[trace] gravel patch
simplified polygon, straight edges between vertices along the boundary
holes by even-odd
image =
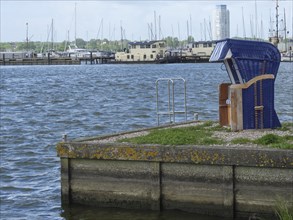
[[[272,130],[242,130],[244,131],[235,132],[231,132],[215,131],[213,135],[213,137],[216,137],[221,139],[225,141],[225,142],[229,142],[233,140],[234,139],[241,138],[245,138],[253,140],[255,140],[262,137],[263,136],[269,134],[274,134],[280,136],[292,135],[292,131],[288,131]]]
[[[101,139],[90,141],[88,142],[93,143],[113,143],[118,141],[119,140],[127,138],[133,138],[135,137],[148,135],[151,132],[147,131],[139,131],[141,132],[136,132],[124,134],[119,135],[115,136],[111,136],[107,138]]]

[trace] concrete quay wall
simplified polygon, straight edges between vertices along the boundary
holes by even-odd
[[[57,145],[58,155],[61,159],[61,176],[62,204],[73,203],[92,205],[99,207],[117,207],[135,209],[147,209],[154,210],[175,209],[203,214],[228,217],[232,218],[247,217],[257,214],[258,216],[273,217],[278,199],[287,202],[289,206],[293,207],[293,151],[272,149],[254,148],[247,146],[236,147],[214,146],[172,146],[150,145],[133,145],[122,143],[101,144],[83,140],[82,142],[62,142]]]

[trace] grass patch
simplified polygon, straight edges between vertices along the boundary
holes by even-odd
[[[269,146],[274,148],[287,149],[293,149],[293,145],[292,142],[293,136],[289,136],[289,135],[282,137],[278,135],[272,134],[267,134],[260,138],[255,140],[254,143],[256,144]]]
[[[283,142],[283,140],[280,136],[273,134],[267,134],[260,138],[255,140],[254,142],[257,144],[263,145],[278,144]]]
[[[254,142],[250,139],[246,138],[236,138],[230,141],[232,142],[230,143],[235,144],[246,144]]]
[[[119,142],[127,142],[137,144],[150,144],[173,145],[204,145],[223,144],[223,141],[217,138],[212,137],[212,132],[207,128],[211,126],[211,122],[207,122],[200,125],[188,127],[175,128],[161,129],[152,130],[148,135],[125,139],[120,140]]]
[[[293,131],[293,122],[283,122],[282,125],[282,127],[276,129],[278,130],[283,131],[291,131],[289,130]]]
[[[127,138],[119,140],[119,142],[126,142],[136,144],[150,144],[173,145],[205,145],[224,144],[225,142],[220,138],[213,137],[213,133],[217,131],[227,132],[231,132],[230,128],[220,126],[219,124],[212,121],[207,121],[203,123],[193,126],[173,128],[158,128],[151,130],[149,134],[144,136],[140,136],[133,138]],[[293,149],[293,135],[281,136],[273,134],[267,134],[255,140],[252,140],[245,137],[236,138],[231,141],[231,144],[251,144],[264,145],[268,147],[286,149]],[[287,122],[282,124],[283,127],[278,130],[290,131],[293,124]]]
[[[290,211],[288,203],[283,200],[279,199],[278,200],[276,204],[276,208],[275,212],[279,220],[293,220],[293,211],[292,206]]]

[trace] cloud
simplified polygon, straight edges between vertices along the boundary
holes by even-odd
[[[70,33],[70,39],[73,40],[75,30],[74,15],[76,2],[77,22],[77,36],[86,39],[96,38],[100,27],[100,34],[106,39],[113,35],[115,26],[115,38],[119,40],[121,35],[120,30],[121,23],[125,30],[127,38],[131,40],[144,40],[148,38],[148,24],[154,23],[154,11],[156,11],[157,19],[157,34],[159,30],[158,23],[159,15],[161,19],[161,29],[164,36],[171,36],[173,26],[173,35],[178,36],[180,31],[181,38],[186,38],[187,34],[187,22],[192,17],[192,28],[195,39],[200,40],[202,35],[204,19],[207,24],[212,20],[212,14],[216,4],[226,4],[230,11],[231,23],[230,27],[232,35],[236,35],[238,26],[238,35],[243,36],[242,14],[241,9],[244,8],[244,14],[246,34],[250,34],[250,29],[251,18],[255,13],[255,1],[213,1],[211,0],[201,1],[101,1],[15,1],[1,1],[1,41],[24,41],[26,32],[26,22],[29,22],[29,36],[33,35],[32,40],[39,40],[46,41],[48,37],[48,30],[51,24],[52,19],[54,19],[54,29],[58,42],[67,39],[68,30]],[[269,27],[270,13],[274,14],[275,1],[266,0],[264,1],[257,1],[258,22],[260,27],[261,17],[263,21],[263,31],[266,38]],[[286,8],[287,18],[292,18],[292,13],[293,3],[289,1],[280,1],[280,12],[283,13],[283,8]],[[292,34],[292,19],[287,19],[287,28]],[[100,26],[103,19],[103,32]]]

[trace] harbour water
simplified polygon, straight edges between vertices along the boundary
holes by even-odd
[[[160,220],[165,219],[220,219],[173,211],[163,212],[137,211],[114,209],[101,209],[79,206],[61,207],[60,194],[60,162],[55,150],[56,143],[60,141],[63,134],[67,134],[69,139],[113,133],[154,126],[156,125],[156,96],[155,81],[159,78],[172,78],[183,77],[187,83],[187,119],[191,121],[197,112],[200,120],[217,120],[218,114],[218,84],[229,81],[225,68],[220,63],[202,63],[204,64],[128,65],[100,65],[56,66],[9,66],[1,67],[0,101],[1,111],[0,117],[1,123],[1,177],[0,181],[1,219],[142,219],[149,220],[156,219]],[[275,95],[275,107],[281,122],[293,120],[293,63],[282,63],[276,80]],[[181,94],[183,88],[175,87],[175,93]],[[161,93],[167,98],[166,90]],[[180,101],[176,101],[180,107]]]

